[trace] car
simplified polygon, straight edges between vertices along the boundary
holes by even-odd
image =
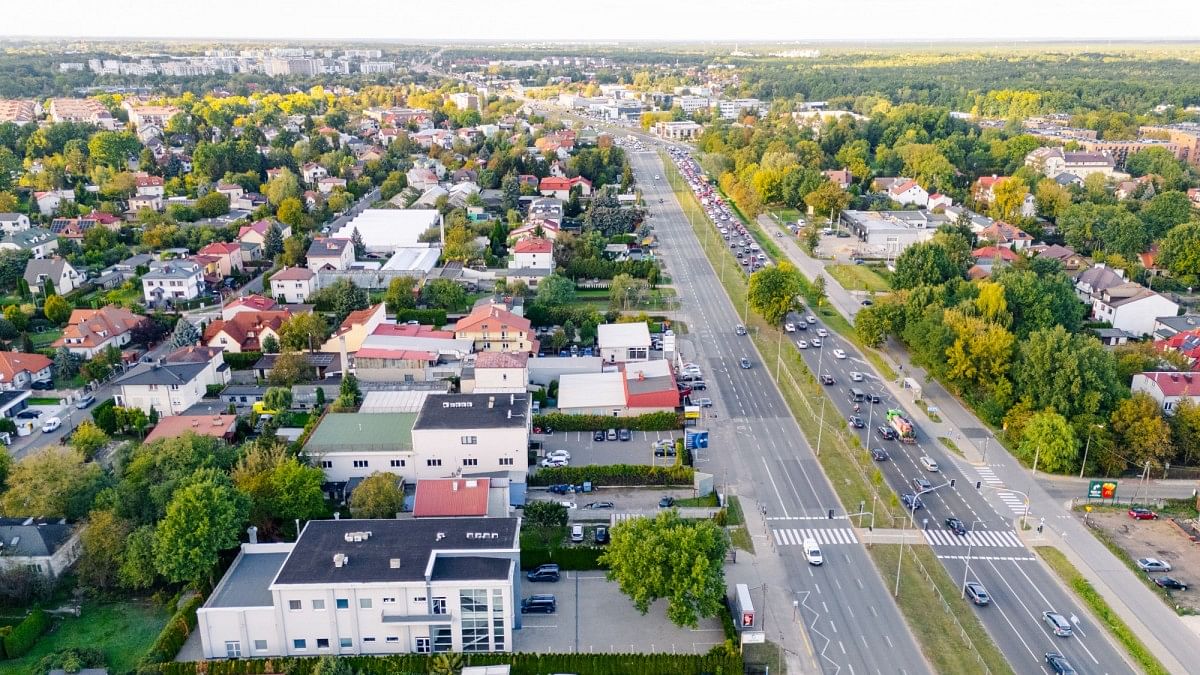
[[[1153,558],[1140,558],[1136,562],[1139,568],[1146,572],[1168,572],[1172,570],[1172,566],[1168,562]]]
[[[810,340],[810,344],[814,347],[820,348],[822,345],[822,341],[818,338],[814,338]]]
[[[584,533],[584,529],[582,525],[576,524],[571,527],[570,536],[570,541],[573,543],[582,543],[585,537]]]
[[[815,324],[817,320],[816,320],[815,316],[811,315],[808,315],[805,319],[805,321],[809,324]]]
[[[598,430],[593,433],[593,441],[597,442],[601,442],[605,441],[605,432]]]
[[[705,408],[709,408],[713,406],[713,402],[711,398],[704,397],[696,400],[695,403],[701,407]]]
[[[75,404],[76,408],[81,410],[85,409],[97,401],[93,394],[88,393],[83,395]]]
[[[604,544],[608,543],[610,539],[608,529],[606,526],[599,526],[595,528],[594,537],[596,544]]]
[[[576,502],[568,500],[560,501],[558,503],[566,508],[570,510],[576,510],[577,506]]]
[[[1152,520],[1158,518],[1158,514],[1148,509],[1139,507],[1135,507],[1128,510],[1128,516],[1136,520]]]
[[[861,301],[861,305],[864,306],[868,306],[868,307],[873,305],[873,301],[870,299],[865,299]]]
[[[802,322],[795,324],[798,331],[807,331],[808,326],[806,322]]]
[[[676,501],[674,497],[667,496],[660,499],[659,504],[659,508],[669,508],[675,505],[675,501]]]
[[[743,369],[747,369],[751,368],[751,363],[749,359],[745,357],[742,357],[739,362],[740,367]]]
[[[850,416],[848,419],[849,424],[856,429],[861,429],[866,426],[865,421],[861,417],[857,416]]]
[[[818,328],[817,331],[817,336],[823,338],[828,337],[828,331],[824,328]]]
[[[54,389],[54,385],[52,381],[48,380],[36,380],[31,383],[31,389],[36,390],[46,391]]]
[[[919,497],[911,493],[905,493],[901,495],[902,505],[907,509],[913,511],[923,509],[923,502]]]
[[[540,565],[527,573],[526,576],[527,580],[535,582],[558,582],[561,577],[561,572],[558,564],[549,563]]]
[[[877,434],[885,440],[895,440],[897,434],[896,434],[895,430],[888,426],[881,425],[876,428]]]
[[[1154,583],[1160,587],[1167,589],[1185,591],[1189,588],[1187,584],[1169,576],[1162,576],[1153,578]]]
[[[37,419],[44,413],[40,410],[28,409],[22,411],[16,415],[16,419]]]
[[[548,487],[548,491],[553,494],[559,494],[564,495],[573,492],[573,487],[569,484],[554,484]]]
[[[939,472],[940,469],[935,460],[928,456],[923,456],[919,458],[919,462],[928,472]]]
[[[862,373],[855,371],[848,373],[851,381],[857,382],[861,382],[865,379]]]
[[[833,356],[838,359],[846,359],[847,355],[845,351],[841,349],[835,349],[833,352]]]
[[[677,389],[680,395],[684,397],[688,397],[692,392],[692,388],[684,383],[677,383]]]
[[[965,586],[965,595],[975,604],[979,606],[984,606],[990,604],[990,596],[982,584],[975,582],[968,582]]]
[[[1075,675],[1077,671],[1071,666],[1064,656],[1056,652],[1047,652],[1044,657],[1047,664],[1056,675]]]
[[[556,600],[554,595],[534,595],[529,598],[523,599],[521,603],[521,613],[542,613],[551,614],[556,612]]]
[[[800,349],[807,349],[808,345],[807,341],[801,340],[796,341],[796,346]]]
[[[61,427],[62,423],[60,418],[56,417],[50,417],[42,424],[42,432],[52,432]]]
[[[913,479],[912,483],[918,490],[925,491],[931,490],[933,487],[931,483],[927,479],[920,477]]]
[[[604,509],[612,509],[616,507],[613,501],[599,501],[597,502],[593,502],[587,503],[583,508],[591,510]]]
[[[881,397],[876,394],[869,395],[870,403],[875,404],[879,404],[881,401]]]
[[[622,428],[618,430],[618,440],[623,442],[627,442],[631,440],[632,436],[631,431],[626,428]],[[694,384],[693,389],[697,388]]]
[[[547,453],[546,458],[560,458],[567,461],[571,460],[571,455],[568,450],[559,449]]]
[[[690,388],[694,391],[703,391],[707,389],[707,383],[703,380],[696,380],[690,383]]]
[[[563,467],[568,465],[568,460],[560,457],[547,457],[540,461],[539,465],[544,468]]]
[[[1070,637],[1073,633],[1072,625],[1064,616],[1054,611],[1044,611],[1042,615],[1044,620],[1050,627],[1054,635],[1061,637]]]
[[[820,380],[823,385],[835,385],[835,380],[833,376],[828,374],[823,374],[820,376]]]
[[[951,530],[956,534],[960,536],[965,536],[968,531],[966,525],[959,519],[953,516],[948,518],[944,521],[946,528]]]
[[[787,322],[784,326],[785,332],[795,332],[796,328],[795,324],[791,322]]]
[[[878,461],[885,461],[888,459],[888,455],[884,449],[876,447],[871,449],[871,453],[873,460]]]
[[[815,566],[819,566],[823,564],[823,555],[816,540],[812,538],[806,538],[802,543],[803,552],[807,562],[811,565]]]
[[[741,336],[747,335],[747,330],[743,324],[737,324],[735,328],[735,334]]]
[[[618,436],[617,432],[615,428],[609,428],[606,433],[606,441],[613,441],[617,440]]]

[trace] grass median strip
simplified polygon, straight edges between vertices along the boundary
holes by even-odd
[[[821,437],[818,459],[845,510],[856,512],[860,503],[873,514],[878,527],[892,527],[894,518],[903,518],[896,495],[885,487],[883,477],[853,434],[849,433],[832,403],[820,414],[826,391],[819,385],[786,335],[753,314],[746,323],[763,360],[762,367],[770,370],[794,417],[810,443]],[[925,655],[939,672],[980,672],[1009,673],[1013,672],[979,621],[964,603],[959,608],[954,601],[958,598],[956,584],[927,548],[917,547],[901,568],[902,596],[898,604]],[[665,171],[702,247],[734,307],[745,307],[746,278],[735,264],[729,265],[732,254],[718,241],[705,236],[705,228],[711,227],[690,190],[680,181],[673,162],[664,157]],[[884,577],[894,573],[898,547],[874,545],[870,554]],[[881,547],[895,550],[887,565],[887,552],[876,553]],[[930,607],[940,605],[946,611],[930,611]]]
[[[1039,546],[1034,548],[1047,564],[1075,593],[1089,608],[1094,616],[1108,631],[1111,637],[1123,646],[1136,664],[1148,675],[1167,675],[1168,671],[1108,604],[1092,585],[1058,549],[1048,546]]]

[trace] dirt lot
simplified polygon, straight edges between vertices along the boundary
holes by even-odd
[[[1124,550],[1131,560],[1146,557],[1154,557],[1170,563],[1173,569],[1168,575],[1192,586],[1186,591],[1171,591],[1173,602],[1200,613],[1200,545],[1191,541],[1166,517],[1151,521],[1134,521],[1124,511],[1094,510],[1090,515],[1090,522],[1103,530],[1111,541]]]

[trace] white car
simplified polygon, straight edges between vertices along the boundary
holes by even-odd
[[[784,327],[786,332],[795,332],[796,328],[794,323],[789,322],[787,323],[786,323]]]
[[[811,345],[818,348],[822,346],[822,341],[818,338],[813,338],[810,342]]]
[[[816,320],[815,316],[811,315],[808,315],[805,320],[809,324],[815,324]]]
[[[1141,558],[1136,561],[1139,568],[1147,572],[1168,572],[1172,570],[1172,566],[1168,562],[1153,558]]]
[[[60,428],[62,424],[61,419],[57,417],[49,417],[44,423],[42,427],[42,432],[52,432]]]
[[[828,332],[823,328],[818,328],[817,330],[817,334],[818,336],[823,338],[828,336]]]
[[[560,467],[568,466],[568,461],[565,459],[557,457],[547,457],[540,462],[540,466],[545,468]]]
[[[797,340],[796,346],[800,349],[805,349],[809,346],[807,342],[803,340],[799,340],[798,342]]]
[[[863,374],[859,372],[851,372],[849,375],[851,380],[855,382],[862,382],[864,379]]]
[[[568,450],[560,449],[549,452],[546,456],[548,458],[558,458],[567,461],[571,460],[571,456]]]
[[[834,357],[838,359],[846,359],[847,357],[846,353],[840,349],[835,349],[833,352]]]
[[[573,510],[577,508],[577,504],[572,501],[560,501],[559,504],[570,510]]]

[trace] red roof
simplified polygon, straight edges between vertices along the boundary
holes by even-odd
[[[18,374],[22,372],[28,372],[31,376],[43,370],[51,367],[52,363],[50,359],[42,355],[25,353],[0,351],[0,382],[12,383]]]
[[[524,353],[490,352],[481,352],[476,355],[475,365],[476,369],[485,368],[523,368],[527,367],[529,356]]]
[[[529,332],[531,324],[528,319],[518,316],[495,305],[482,305],[473,310],[470,314],[459,320],[455,326],[455,333],[470,329],[490,320],[497,320],[501,323],[496,328],[503,327]]]
[[[85,218],[94,220],[103,225],[109,225],[121,222],[120,218],[116,216],[93,209],[91,212],[83,217]]]
[[[529,238],[519,241],[513,248],[513,253],[551,253],[553,250],[553,245],[549,240],[542,238]]]
[[[490,487],[490,478],[456,478],[454,479],[432,479],[418,480],[416,490],[413,514],[415,518],[428,517],[479,517],[486,516],[488,511],[488,498]]]
[[[240,312],[228,320],[216,320],[207,326],[202,340],[207,344],[223,331],[238,344],[243,351],[258,351],[261,345],[260,341],[266,328],[277,335],[282,325],[291,315],[289,311],[267,311],[263,312]]]
[[[237,415],[179,415],[162,417],[154,428],[144,440],[145,444],[164,438],[173,438],[189,432],[204,436],[208,436],[232,440],[236,427]]]
[[[269,230],[271,225],[271,221],[263,219],[252,223],[248,225],[243,226],[239,229],[238,238],[241,238],[250,232],[254,232],[259,234],[265,236]]]
[[[241,249],[240,245],[235,243],[218,242],[214,242],[205,246],[198,251],[199,254],[208,255],[227,256]]]
[[[1013,262],[1020,258],[1018,254],[1006,247],[988,246],[983,246],[972,251],[972,256],[977,259],[991,260],[998,256],[1002,261],[1009,262]]]
[[[454,339],[454,333],[450,331],[442,331],[433,326],[403,324],[383,323],[376,327],[372,334],[379,336],[392,336],[446,339]]]
[[[138,176],[136,179],[136,184],[138,187],[157,186],[162,186],[164,182],[163,178],[158,176]]]
[[[1164,396],[1171,397],[1200,397],[1200,376],[1192,373],[1168,372],[1144,372],[1139,375],[1155,383]]]
[[[589,188],[593,184],[585,178],[581,177],[568,178],[548,177],[541,179],[539,186],[540,191],[555,190],[553,191],[564,190],[568,191],[574,186],[580,184],[586,184]]]
[[[271,299],[256,295],[250,295],[242,297],[236,298],[225,305],[226,309],[238,307],[246,307],[258,311],[268,311],[277,307],[277,303]]]

